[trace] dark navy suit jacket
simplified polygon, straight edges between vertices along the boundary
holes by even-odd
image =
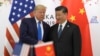
[[[34,18],[26,18],[22,20],[20,27],[20,41],[23,43],[32,44],[33,45],[37,43],[38,41],[37,37],[38,39],[37,34],[37,26],[36,22]],[[43,36],[43,41],[46,41],[46,39],[48,36],[48,32],[50,27],[47,23],[43,22],[44,35]]]

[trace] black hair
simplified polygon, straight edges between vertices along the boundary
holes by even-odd
[[[55,8],[55,11],[62,11],[64,13],[68,13],[68,11],[67,7],[63,6],[59,6]]]

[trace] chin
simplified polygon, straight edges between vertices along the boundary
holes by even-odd
[[[39,19],[42,21],[43,21],[43,19]]]
[[[60,23],[60,21],[56,21],[59,23]]]

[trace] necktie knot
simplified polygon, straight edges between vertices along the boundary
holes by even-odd
[[[41,24],[41,21],[39,21],[38,24]]]
[[[60,25],[60,28],[62,28],[62,25]]]

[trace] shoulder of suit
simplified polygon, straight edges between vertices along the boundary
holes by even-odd
[[[47,25],[47,23],[43,21],[43,25],[44,24],[49,27],[50,27],[48,23]]]
[[[80,27],[76,24],[68,21],[69,26],[78,27]]]
[[[57,23],[52,26],[50,27],[53,28],[58,27],[59,24]]]
[[[23,18],[22,21],[30,21],[34,19],[35,18]]]

